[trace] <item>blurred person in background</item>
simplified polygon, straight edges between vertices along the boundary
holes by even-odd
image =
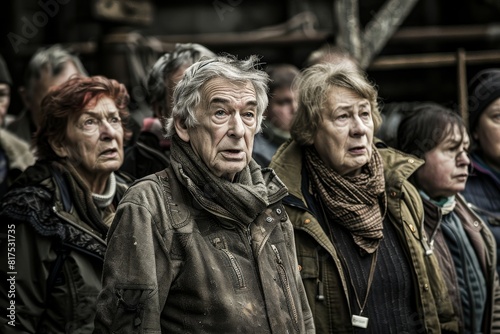
[[[15,302],[15,315],[13,320],[8,312],[0,312],[0,333],[92,333],[95,313],[95,300],[100,290],[103,260],[106,247],[105,238],[119,202],[132,180],[117,171],[123,161],[123,142],[129,134],[123,125],[128,116],[128,93],[121,83],[102,77],[78,77],[69,80],[49,92],[42,101],[39,116],[40,125],[33,139],[38,160],[19,176],[4,197],[0,206],[0,253],[15,252],[15,265],[8,265],[8,260],[0,261],[0,300],[2,310],[6,310],[9,302]],[[5,283],[15,275],[15,299],[10,294],[12,289]],[[13,247],[9,237],[15,234],[15,242]]]
[[[494,234],[497,246],[497,272],[500,272],[500,69],[485,69],[477,74],[469,81],[468,92],[469,131],[472,143],[470,156],[472,169],[465,188],[462,194],[476,212],[482,217]]]
[[[6,62],[0,54],[0,200],[14,180],[20,175],[22,171],[36,162],[28,144],[6,130],[5,127],[7,113],[10,103],[10,95],[12,87],[12,80]]]
[[[378,93],[364,73],[350,63],[337,63],[325,62],[305,69],[296,81],[298,109],[291,128],[292,139],[283,144],[274,156],[270,165],[288,188],[289,194],[283,201],[295,231],[296,249],[302,277],[314,318],[317,333],[449,333],[457,332],[458,326],[443,278],[436,258],[432,255],[426,256],[423,227],[423,207],[418,192],[407,180],[423,162],[381,144],[375,145],[374,132],[382,125],[378,104]]]
[[[40,125],[41,115],[41,102],[43,98],[51,88],[57,86],[66,81],[73,76],[78,75],[86,76],[87,73],[78,57],[72,54],[66,49],[56,43],[55,45],[37,50],[30,60],[25,71],[24,78],[24,85],[18,89],[24,104],[24,108],[14,121],[7,125],[7,129],[25,141],[31,143],[33,135]]]
[[[290,130],[293,118],[296,108],[296,103],[294,98],[294,94],[291,88],[294,79],[299,73],[299,69],[293,65],[289,64],[275,64],[266,67],[266,71],[270,77],[269,92],[269,103],[264,114],[264,119],[262,125],[262,131],[255,136],[253,155],[254,160],[262,167],[268,167],[272,157],[280,145],[290,138]]]
[[[124,163],[120,169],[138,178],[151,174],[164,169],[169,165],[170,147],[170,140],[165,138],[165,124],[164,120],[170,116],[172,111],[172,96],[175,86],[182,78],[186,69],[191,65],[199,60],[203,57],[215,58],[215,54],[203,46],[195,43],[188,43],[184,44],[177,44],[174,50],[165,54],[159,58],[150,71],[148,76],[147,85],[147,92],[148,102],[154,113],[154,117],[146,118],[144,120],[142,129],[135,143],[126,149]]]
[[[497,259],[495,239],[487,226],[469,207],[459,192],[465,188],[470,161],[468,154],[470,142],[466,127],[459,114],[436,103],[426,103],[418,106],[401,121],[398,130],[398,148],[426,161],[412,176],[410,180],[417,187],[424,203],[425,215],[425,226],[431,251],[436,255],[445,278],[455,311],[459,317],[460,333],[500,333],[500,287],[496,267]]]

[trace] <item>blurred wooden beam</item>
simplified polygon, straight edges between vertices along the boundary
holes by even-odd
[[[250,31],[252,32],[230,33],[214,33],[194,34],[168,35],[154,36],[164,43],[198,43],[207,46],[245,46],[254,44],[263,45],[284,45],[293,46],[293,44],[306,44],[324,42],[333,34],[330,31],[298,32],[277,35],[270,32],[262,31]]]
[[[462,48],[457,51],[457,78],[458,76],[457,85],[458,97],[459,104],[458,108],[463,120],[465,124],[468,124],[468,107],[467,100],[468,96],[467,89],[467,66],[466,53]]]
[[[359,61],[362,68],[366,68],[385,46],[411,11],[418,0],[386,0],[382,7],[368,23],[365,28],[361,39],[362,43],[362,52]]]
[[[429,68],[447,66],[453,66],[457,65],[457,53],[433,53],[431,54],[418,54],[406,55],[382,56],[375,59],[368,69],[371,70],[393,70],[411,68]],[[485,51],[467,51],[464,56],[464,60],[467,65],[475,64],[496,63],[500,63],[500,51],[492,50]]]

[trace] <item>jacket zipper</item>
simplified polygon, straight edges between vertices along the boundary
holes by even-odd
[[[298,314],[296,306],[293,299],[289,282],[284,265],[282,260],[278,249],[275,245],[271,244],[272,249],[275,254],[278,266],[278,272],[285,294],[285,298],[290,312],[292,316],[294,326],[297,332],[298,330]]]
[[[234,256],[228,249],[222,248],[221,250],[228,258],[231,264],[231,266],[236,276],[238,283],[238,288],[242,289],[245,288],[245,284],[242,271],[240,266]]]

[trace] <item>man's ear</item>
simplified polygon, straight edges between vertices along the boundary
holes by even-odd
[[[56,140],[50,139],[49,138],[49,143],[54,152],[60,157],[63,158],[65,158],[69,156],[67,148],[59,142],[54,141]]]
[[[176,132],[181,139],[186,142],[189,142],[190,138],[188,129],[184,121],[177,117],[173,119],[175,120],[174,121]]]

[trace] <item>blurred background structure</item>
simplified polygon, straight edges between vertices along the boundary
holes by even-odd
[[[32,54],[40,47],[58,43],[69,47],[80,56],[90,75],[99,74],[114,78],[126,84],[132,96],[133,108],[141,109],[144,99],[144,91],[141,85],[150,67],[163,52],[171,50],[174,43],[198,42],[217,53],[226,52],[242,57],[252,54],[261,54],[263,64],[290,63],[302,68],[311,52],[325,46],[344,48],[367,71],[370,77],[378,86],[384,105],[400,108],[415,101],[431,100],[450,106],[457,106],[466,117],[466,83],[468,78],[483,68],[500,66],[500,0],[285,0],[275,1],[253,0],[167,0],[19,0],[5,2],[0,13],[1,52],[10,68],[14,83],[10,113],[14,114],[23,108],[15,87],[22,85],[24,68]]]

